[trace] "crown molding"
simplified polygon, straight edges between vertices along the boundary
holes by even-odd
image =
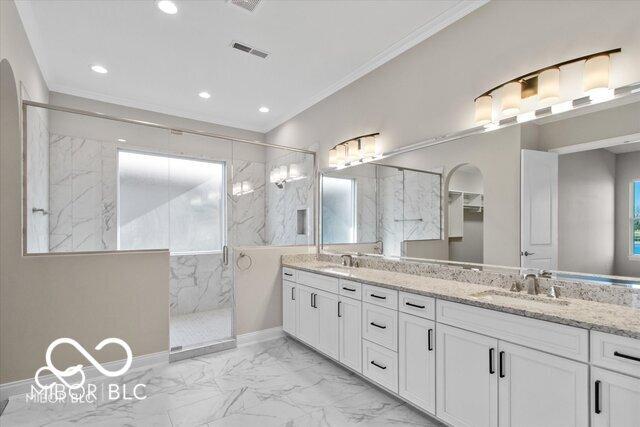
[[[396,57],[470,13],[489,2],[491,0],[477,0],[471,1],[463,0],[410,33],[344,77],[299,105],[288,113],[280,116],[275,121],[275,125],[268,129],[267,133],[314,105],[345,87],[382,65]]]
[[[49,86],[50,91],[114,104],[178,117],[200,121],[216,125],[224,126],[241,130],[262,133],[266,132],[264,128],[257,128],[251,124],[243,122],[231,120],[215,120],[213,116],[175,108],[124,98],[107,95],[100,93],[81,89],[77,89],[52,82]]]

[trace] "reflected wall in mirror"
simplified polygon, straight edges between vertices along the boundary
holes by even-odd
[[[420,246],[420,242],[441,238],[441,174],[433,172],[407,169],[369,163],[345,169],[332,171],[323,175],[322,182],[322,243],[326,250],[337,251],[349,249],[358,252],[383,254],[389,256],[404,256],[408,241]]]
[[[376,164],[362,165],[325,173],[326,177],[343,177],[355,180],[355,236],[363,235],[363,217],[375,207],[377,220],[375,233],[377,244],[372,247],[343,246],[332,250],[348,250],[458,263],[467,263],[553,271],[556,277],[640,286],[640,94],[633,94],[622,98],[491,131],[482,131],[463,138],[380,159]],[[414,185],[412,175],[437,177],[441,184]],[[361,193],[375,193],[376,202],[361,203]],[[435,214],[442,204],[442,222]],[[360,245],[364,240],[356,239],[351,241]],[[328,219],[323,211],[323,225]],[[323,193],[323,202],[329,195]]]

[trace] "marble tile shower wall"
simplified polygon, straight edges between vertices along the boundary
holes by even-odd
[[[385,171],[383,176],[379,176],[378,215],[378,226],[379,240],[384,241],[384,256],[402,256],[402,243],[406,240],[422,240],[439,239],[441,235],[441,180],[440,175],[404,170],[390,170],[386,168],[378,168]]]
[[[302,153],[292,152],[267,162],[266,175],[275,167],[283,165],[300,164],[302,171],[303,179],[286,183],[282,189],[278,188],[275,184],[269,183],[267,187],[266,218],[266,244],[275,246],[288,245],[299,245],[312,244],[314,235],[313,224],[313,211],[314,195],[313,191],[314,177],[314,171],[313,156]],[[306,212],[305,233],[298,233],[298,211]]]
[[[54,252],[116,250],[116,148],[113,143],[63,135],[51,134],[49,149],[50,156],[49,171],[49,202],[51,214],[49,224],[49,251]]]
[[[49,211],[49,137],[47,115],[47,111],[42,109],[28,108],[27,113],[27,187],[27,253],[43,253],[49,251],[49,215],[40,211],[33,212],[33,209],[43,209],[45,213]]]

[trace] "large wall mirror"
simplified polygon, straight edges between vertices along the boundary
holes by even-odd
[[[375,162],[326,171],[322,175],[321,249],[325,252],[341,253],[350,252],[436,261],[471,268],[485,268],[489,265],[553,272],[556,277],[640,287],[640,96],[633,94],[623,98],[490,131],[480,132],[455,140],[380,159]]]

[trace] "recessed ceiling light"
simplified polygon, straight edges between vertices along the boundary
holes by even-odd
[[[91,66],[92,71],[93,71],[100,74],[104,74],[108,73],[108,70],[104,67],[101,65],[95,64]]]
[[[123,143],[127,141],[128,140],[121,138],[116,139],[118,140],[116,141],[121,142]]]
[[[176,5],[173,1],[169,0],[160,0],[158,1],[157,2],[157,7],[162,11],[167,14],[171,15],[176,14],[178,10]]]
[[[262,113],[267,113],[271,110],[268,107],[264,106],[263,106],[259,108],[259,111]]]
[[[205,91],[203,91],[199,93],[198,96],[204,99],[209,99],[211,96],[211,94]]]

